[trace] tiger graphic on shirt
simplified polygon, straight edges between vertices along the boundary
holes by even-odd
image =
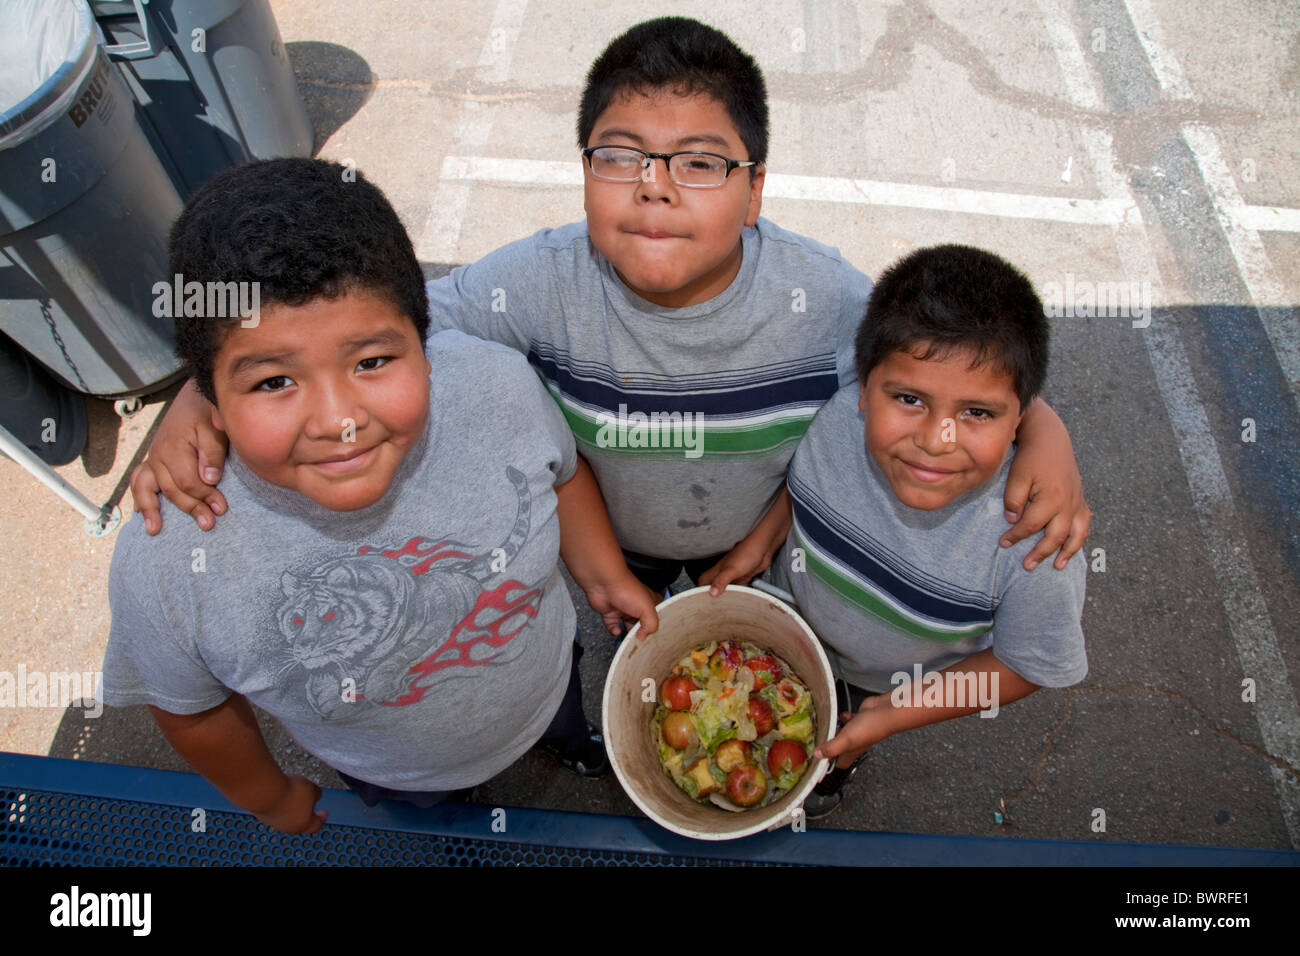
[[[507,567],[528,537],[532,504],[525,475],[511,467],[505,473],[516,494],[517,511],[510,533],[498,546],[486,549],[449,538],[412,537],[394,548],[363,546],[357,552],[326,560],[301,573],[284,572],[280,582],[285,601],[277,610],[278,631],[287,643],[287,654],[278,678],[292,680],[303,671],[308,704],[321,718],[338,718],[361,707],[409,705],[418,701],[442,682],[473,678],[479,668],[506,665],[526,649],[518,637],[537,614],[544,581],[528,584],[509,578],[489,591],[483,585]]]

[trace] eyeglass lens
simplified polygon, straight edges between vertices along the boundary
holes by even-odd
[[[673,156],[669,163],[669,175],[676,184],[693,186],[719,185],[726,180],[728,163],[723,158],[703,153],[680,153]],[[641,179],[648,157],[638,150],[611,147],[594,149],[590,157],[592,171],[597,177],[617,181],[631,182]]]

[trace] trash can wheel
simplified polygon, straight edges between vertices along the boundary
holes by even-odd
[[[142,399],[138,396],[128,398],[115,400],[114,405],[115,412],[122,418],[126,419],[131,417],[138,413],[144,406]]]

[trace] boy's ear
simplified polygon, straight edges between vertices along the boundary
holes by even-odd
[[[865,382],[859,379],[859,399],[858,406],[860,411],[866,412],[868,401],[868,394]]]
[[[751,227],[755,225],[761,213],[763,187],[765,179],[765,162],[754,167],[750,167],[753,172],[750,183],[749,202],[746,215],[745,225]]]
[[[211,408],[210,417],[212,426],[220,431],[224,434],[228,434],[224,424],[224,420],[216,404],[214,403],[209,403]]]

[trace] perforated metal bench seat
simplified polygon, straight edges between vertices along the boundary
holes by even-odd
[[[367,809],[354,795],[327,789],[319,806],[329,811],[329,824],[317,835],[297,837],[276,833],[228,803],[198,775],[0,752],[0,865],[130,865],[395,865],[724,866],[766,864],[893,865],[1297,865],[1300,852],[975,837],[937,836],[811,829],[804,832],[780,831],[719,844],[677,837],[647,819],[471,804],[451,804],[425,810],[390,803]]]

